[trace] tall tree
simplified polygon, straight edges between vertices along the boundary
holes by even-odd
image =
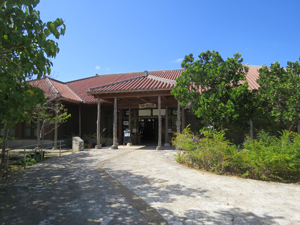
[[[257,82],[260,86],[258,90],[259,95],[264,114],[271,118],[278,124],[280,124],[280,129],[288,129],[290,130],[295,128],[300,118],[300,95],[299,91],[300,79],[300,67],[299,60],[295,62],[288,62],[286,68],[282,67],[279,62],[273,63],[270,67],[264,66],[259,70],[259,78]]]
[[[245,74],[248,70],[248,68],[242,64],[243,60],[238,52],[234,56],[224,60],[218,52],[214,51],[212,52],[208,51],[200,54],[199,56],[199,60],[194,60],[193,54],[186,55],[182,63],[182,67],[186,69],[176,80],[177,83],[172,92],[176,99],[181,100],[181,105],[190,105],[192,111],[197,116],[202,119],[203,123],[209,125],[213,125],[217,129],[227,128],[238,129],[248,127],[248,122],[252,115],[253,107],[253,103],[252,98],[253,94],[249,89]]]
[[[54,58],[59,51],[58,44],[48,37],[51,36],[58,38],[65,33],[65,25],[62,19],[57,19],[53,21],[45,23],[40,19],[40,12],[34,9],[40,0],[8,0],[10,1],[0,0],[0,124],[3,124],[5,128],[13,126],[14,124],[30,117],[29,111],[35,104],[44,102],[45,98],[40,89],[30,86],[26,81],[34,77],[39,79],[42,75],[50,74],[52,63],[49,58]],[[2,151],[5,151],[3,146]]]

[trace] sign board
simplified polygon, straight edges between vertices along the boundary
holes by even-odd
[[[129,126],[127,125],[129,125],[129,121],[123,121],[123,125]]]
[[[151,116],[151,109],[142,109],[144,110],[139,110],[138,112],[139,116]]]
[[[170,127],[168,130],[168,133],[172,133],[172,129]]]
[[[129,110],[127,110],[126,113],[126,115],[129,115]]]
[[[157,116],[159,114],[159,110],[157,109],[153,109],[153,116]],[[165,116],[165,109],[161,109],[161,115],[164,116]]]
[[[137,133],[137,129],[135,127],[132,132],[135,133]]]
[[[142,108],[140,109],[145,108],[156,108],[156,104],[154,103],[142,103],[144,104],[139,104],[139,108]]]
[[[131,135],[130,130],[127,129],[125,130],[124,131],[123,144],[126,143],[131,143]]]

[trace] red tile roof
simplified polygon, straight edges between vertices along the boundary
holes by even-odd
[[[97,75],[95,76],[82,79],[68,82],[66,84],[84,100],[85,102],[90,103],[98,101],[94,98],[94,97],[87,94],[88,89],[90,88],[97,87],[114,83],[142,76],[145,72],[139,72],[135,73],[124,73],[120,74],[104,75]]]
[[[78,101],[81,102],[82,100],[78,95],[69,88],[66,84],[59,81],[53,79],[49,79],[52,84],[60,95],[64,98],[69,99],[74,101]]]
[[[45,96],[48,98],[52,98],[56,96],[56,94],[55,90],[53,90],[49,84],[46,79],[42,79],[38,80],[32,80],[28,82],[33,86],[38,87],[44,90]]]
[[[158,76],[156,77],[164,78],[169,80],[176,81],[176,78],[179,77],[184,70],[185,69],[179,69],[175,70],[170,70],[154,71],[148,71],[149,75]]]
[[[115,83],[94,88],[89,88],[90,92],[118,92],[131,91],[152,90],[157,89],[155,90],[162,89],[171,89],[174,87],[174,83],[167,82],[167,80],[161,80],[153,78],[150,78],[146,76],[142,76],[133,79],[125,80],[124,81]]]
[[[78,96],[64,83],[51,78],[41,78],[43,79],[29,81],[30,84],[34,86],[38,87],[44,90],[46,97],[50,98],[57,97],[61,97],[67,100],[77,101],[80,102],[82,101],[79,96]]]
[[[94,103],[98,100],[87,93],[88,91],[93,92],[111,92],[134,91],[168,89],[172,89],[176,83],[176,78],[180,76],[184,69],[175,69],[173,70],[164,70],[156,71],[124,73],[105,75],[98,75],[64,83],[51,78],[30,81],[33,85],[43,88],[47,97],[52,97],[59,94],[65,99],[79,102]],[[257,89],[259,86],[256,81],[259,76],[258,70],[261,66],[255,66],[247,65],[250,69],[246,75],[250,90]]]

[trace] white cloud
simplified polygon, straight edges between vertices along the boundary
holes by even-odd
[[[107,66],[107,70],[110,70],[109,66],[108,68]]]
[[[183,58],[181,58],[171,61],[173,63],[181,63],[183,60]]]
[[[98,70],[100,69],[100,66],[98,66],[94,67]]]

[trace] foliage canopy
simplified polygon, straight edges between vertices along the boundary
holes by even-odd
[[[300,95],[299,91],[300,77],[300,68],[299,61],[294,62],[288,62],[286,68],[282,67],[279,62],[273,63],[270,67],[264,66],[259,70],[260,75],[257,82],[260,86],[258,90],[259,94],[258,96],[262,109],[261,111],[268,117],[272,118],[272,120],[281,125],[281,129],[288,129],[290,130],[295,127],[300,116]]]
[[[245,74],[248,70],[248,67],[242,64],[243,60],[238,52],[232,57],[227,58],[225,61],[218,52],[214,51],[212,52],[208,51],[206,52],[202,52],[199,56],[199,60],[195,60],[192,54],[186,56],[182,63],[182,67],[186,69],[176,80],[177,83],[172,92],[176,99],[181,100],[181,106],[190,106],[191,110],[207,125],[212,125],[217,129],[231,128],[236,129],[248,126],[248,122],[251,117],[254,102],[252,98],[253,94],[249,89]]]
[[[26,82],[28,79],[40,77],[50,73],[52,64],[50,58],[54,58],[59,51],[58,44],[48,37],[52,35],[57,38],[65,33],[65,25],[62,19],[57,19],[53,21],[45,23],[41,20],[39,11],[34,9],[40,0],[25,0],[27,1],[15,0],[5,1],[1,0],[0,3],[0,124],[4,124],[11,126],[31,116],[26,112],[32,108],[35,104],[44,102],[45,100],[42,90],[31,86]]]

